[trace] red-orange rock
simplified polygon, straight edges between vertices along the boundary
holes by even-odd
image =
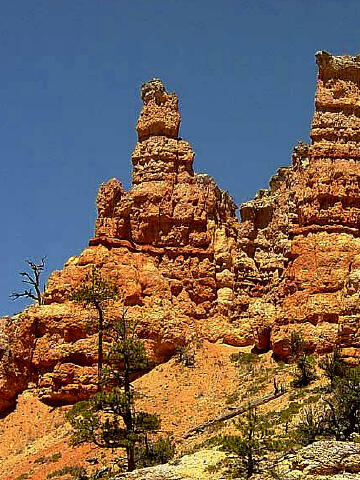
[[[116,178],[101,185],[97,200],[98,215],[94,236],[80,256],[70,258],[62,270],[53,272],[48,282],[42,306],[26,309],[19,318],[4,320],[0,348],[4,352],[0,372],[1,409],[8,408],[15,397],[30,381],[38,386],[39,396],[48,403],[59,404],[85,398],[96,389],[96,332],[86,327],[92,313],[68,301],[71,292],[79,286],[94,264],[118,288],[119,300],[109,307],[111,316],[118,314],[124,305],[128,307],[128,315],[140,319],[141,333],[155,362],[164,361],[174,353],[177,345],[195,337],[237,345],[254,345],[259,352],[270,349],[281,359],[289,355],[289,339],[293,331],[302,333],[309,350],[320,352],[330,351],[336,342],[343,346],[345,354],[354,359],[359,359],[360,343],[359,321],[360,255],[359,223],[360,205],[359,128],[360,82],[360,57],[334,57],[322,51],[317,56],[319,74],[310,146],[301,142],[294,148],[291,166],[280,168],[270,181],[269,190],[260,190],[255,198],[240,207],[241,223],[236,216],[236,207],[229,194],[219,189],[211,177],[193,173],[194,153],[189,143],[178,138],[180,119],[176,94],[167,94],[162,83],[155,79],[142,86],[143,107],[137,126],[139,140],[132,155],[133,181],[128,193]]]
[[[271,345],[274,353],[282,357],[288,354],[289,337],[292,331],[301,332],[307,341],[308,348],[320,352],[330,351],[335,342],[352,349],[360,347],[357,277],[357,257],[360,245],[359,236],[360,194],[359,144],[357,107],[360,99],[360,57],[334,57],[325,52],[319,52],[316,56],[319,67],[319,75],[315,101],[316,109],[314,115],[311,136],[313,145],[300,144],[294,151],[292,168],[287,170],[285,181],[278,185],[272,202],[277,204],[268,228],[275,235],[284,234],[284,268],[263,299],[276,307],[271,320]],[[270,248],[279,250],[279,242],[269,241]],[[275,263],[278,256],[272,254],[272,258]],[[282,218],[284,222],[281,227],[278,222]]]

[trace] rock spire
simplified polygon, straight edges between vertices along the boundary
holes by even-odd
[[[209,175],[193,173],[194,153],[190,144],[179,138],[180,115],[176,93],[168,93],[160,80],[154,79],[144,84],[141,90],[143,105],[137,124],[138,141],[131,157],[133,168],[132,185],[128,193],[116,177],[101,185],[97,197],[98,216],[94,236],[79,257],[71,257],[62,269],[51,273],[41,306],[33,306],[12,319],[0,320],[1,355],[0,370],[0,411],[10,407],[17,395],[30,383],[43,401],[54,405],[73,402],[87,397],[96,390],[96,333],[88,330],[88,313],[68,300],[69,295],[83,280],[87,272],[95,265],[103,276],[116,284],[120,296],[108,314],[114,316],[125,306],[130,317],[140,319],[140,331],[155,362],[167,361],[178,345],[203,339],[239,346],[253,345],[255,351],[271,350],[278,359],[288,357],[291,332],[301,333],[309,351],[321,353],[331,351],[336,343],[340,345],[351,363],[360,361],[360,134],[360,57],[340,57],[321,51],[315,56],[319,69],[310,144],[301,142],[294,147],[291,165],[280,168],[270,180],[269,188],[260,190],[253,199],[240,206],[241,222],[236,215],[236,206],[228,193],[221,190]]]

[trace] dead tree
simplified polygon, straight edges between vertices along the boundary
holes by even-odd
[[[31,286],[30,288],[26,289],[22,292],[13,292],[10,296],[10,298],[17,299],[21,297],[31,298],[36,301],[38,305],[42,305],[41,289],[40,284],[40,277],[45,268],[45,263],[46,257],[43,257],[39,263],[36,263],[28,259],[25,260],[31,272],[19,272],[22,277],[22,282]]]

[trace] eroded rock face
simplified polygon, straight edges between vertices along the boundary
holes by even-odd
[[[0,321],[0,412],[5,412],[13,406],[14,398],[27,387],[30,378],[32,373],[32,354],[35,343],[35,325],[31,318],[18,316],[12,317],[3,317]]]
[[[87,272],[95,265],[101,270],[101,274],[117,285],[120,299],[109,308],[112,317],[126,305],[129,315],[141,319],[141,333],[155,362],[164,361],[174,353],[176,346],[196,337],[236,345],[253,345],[259,351],[272,350],[280,359],[289,355],[289,339],[293,331],[303,333],[308,349],[319,353],[330,351],[337,342],[353,362],[360,357],[359,315],[360,257],[359,223],[360,203],[360,183],[359,150],[360,59],[356,57],[335,57],[320,51],[317,55],[319,72],[310,145],[301,142],[294,148],[291,166],[281,167],[270,181],[269,189],[260,190],[254,199],[240,206],[241,222],[236,215],[236,206],[228,193],[221,190],[211,177],[193,172],[194,152],[188,142],[178,137],[180,118],[176,93],[167,93],[160,80],[154,79],[142,86],[143,107],[137,124],[138,140],[132,155],[133,172],[132,187],[128,193],[115,177],[100,186],[97,201],[98,214],[94,236],[80,256],[70,258],[62,270],[55,271],[49,279],[42,306],[28,309],[3,330],[0,347],[4,352],[0,382],[3,387],[4,408],[31,381],[39,387],[41,398],[51,403],[72,402],[88,396],[96,387],[96,333],[88,329],[89,312],[68,301],[70,293],[81,284]],[[18,372],[15,382],[10,381],[6,369],[13,362]],[[26,334],[19,338],[21,327]]]
[[[306,340],[308,349],[319,353],[330,351],[335,343],[342,344],[345,354],[355,362],[360,353],[358,291],[359,218],[360,206],[358,108],[360,97],[360,57],[334,57],[324,51],[316,54],[319,71],[311,136],[312,145],[300,143],[294,148],[291,167],[282,167],[271,180],[269,190],[260,190],[255,199],[240,206],[242,220],[237,241],[237,261],[240,268],[236,278],[235,302],[240,308],[236,316],[241,322],[250,320],[256,329],[255,344],[259,350],[270,347],[278,357],[283,358],[289,354],[289,339],[293,331],[301,333]]]
[[[311,349],[321,351],[331,350],[335,342],[343,344],[345,353],[357,358],[359,354],[359,310],[357,306],[359,295],[356,285],[359,244],[360,184],[358,118],[357,106],[360,99],[360,57],[334,57],[325,52],[318,52],[316,56],[319,69],[319,74],[315,100],[315,110],[311,133],[312,143],[303,159],[295,159],[292,186],[288,191],[296,206],[294,221],[289,231],[291,244],[288,254],[289,262],[279,288],[274,290],[274,295],[280,294],[279,312],[272,335],[273,350],[281,356],[287,351],[287,337],[292,329],[297,328],[303,331]]]
[[[96,390],[96,315],[68,301],[71,292],[79,286],[94,264],[101,270],[101,275],[118,286],[119,300],[109,307],[108,315],[120,314],[124,306],[128,307],[127,316],[141,318],[141,334],[155,363],[167,360],[174,352],[177,345],[196,338],[207,338],[213,341],[221,340],[225,334],[231,339],[233,330],[227,315],[234,299],[235,269],[234,263],[238,225],[236,206],[228,194],[219,189],[211,177],[193,173],[194,153],[189,143],[178,138],[180,120],[177,95],[167,93],[160,80],[153,80],[143,85],[141,95],[144,104],[137,126],[139,140],[132,155],[133,185],[128,193],[115,177],[100,186],[97,201],[98,217],[95,228],[95,235],[80,256],[70,258],[62,270],[56,271],[49,278],[41,307],[33,307],[22,313],[36,328],[36,335],[31,348],[31,373],[24,369],[22,387],[13,392],[13,396],[31,381],[37,385],[41,399],[52,404],[70,403],[87,397]],[[252,341],[251,331],[248,327],[234,336],[236,343],[247,344]]]

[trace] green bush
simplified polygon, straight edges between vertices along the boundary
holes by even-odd
[[[326,429],[327,416],[327,412],[325,408],[321,406],[308,406],[303,410],[300,421],[295,430],[295,440],[302,445],[307,445],[312,443],[317,440],[318,437],[324,436]]]
[[[152,443],[145,442],[143,446],[136,448],[137,466],[140,467],[140,466],[144,467],[156,465],[166,463],[174,456],[175,452],[174,445],[169,437],[160,437],[159,439]]]
[[[61,457],[63,455],[59,452],[56,453],[48,457],[46,456],[42,456],[36,459],[34,462],[35,463],[43,464],[53,462],[57,462]]]
[[[254,363],[256,363],[260,361],[260,357],[257,355],[252,353],[246,352],[237,352],[239,353],[234,353],[230,355],[230,360],[238,365],[238,366],[243,365],[250,365]]]
[[[256,408],[249,408],[242,418],[235,424],[239,434],[237,435],[226,435],[215,439],[220,442],[222,450],[230,453],[236,455],[238,461],[236,466],[236,470],[238,474],[249,478],[258,471],[258,465],[260,461],[265,459],[268,453],[278,449],[278,442],[274,440],[274,433],[265,417],[259,417]]]
[[[178,345],[176,349],[176,359],[178,363],[182,364],[187,367],[194,367],[195,365],[195,359],[196,353],[194,348],[193,348],[189,345]]]
[[[57,462],[62,456],[61,452],[58,452],[54,454],[50,457],[50,461],[53,462]]]
[[[296,365],[297,369],[294,375],[294,378],[292,382],[292,385],[297,388],[305,387],[309,385],[313,381],[317,378],[315,371],[315,360],[313,356],[305,353],[301,353],[296,360]]]
[[[291,358],[295,361],[296,365],[296,369],[293,380],[292,385],[297,388],[305,387],[309,385],[312,381],[316,379],[317,377],[315,373],[315,360],[313,356],[306,352],[304,342],[301,336],[297,333],[293,332],[291,336],[290,342]]]
[[[78,480],[88,480],[88,475],[87,477],[86,471],[83,467],[75,466],[66,466],[62,468],[52,472],[48,474],[46,478],[49,479],[55,478],[62,477],[66,475],[70,475],[73,479]]]
[[[29,473],[24,473],[20,475],[14,480],[25,480],[29,478]]]
[[[328,418],[327,431],[334,436],[336,440],[349,440],[353,434],[360,434],[360,367],[355,368],[347,368],[342,377],[335,379],[333,392],[329,399],[324,400],[328,407]]]
[[[360,367],[352,368],[348,368],[342,371],[342,377],[335,377],[333,390],[331,394],[323,399],[322,405],[315,407],[313,406],[305,408],[302,419],[297,427],[297,437],[301,443],[306,444],[311,443],[319,437],[325,437],[334,438],[339,441],[347,441],[351,439],[354,434],[360,434]]]
[[[236,391],[232,393],[227,395],[225,401],[226,405],[231,405],[235,403],[239,400],[239,393]]]
[[[337,345],[334,349],[333,353],[329,355],[325,355],[318,363],[319,367],[324,371],[324,375],[329,379],[330,383],[330,390],[332,391],[335,385],[336,379],[341,378],[345,375],[348,367],[346,365],[341,355],[341,351]]]

